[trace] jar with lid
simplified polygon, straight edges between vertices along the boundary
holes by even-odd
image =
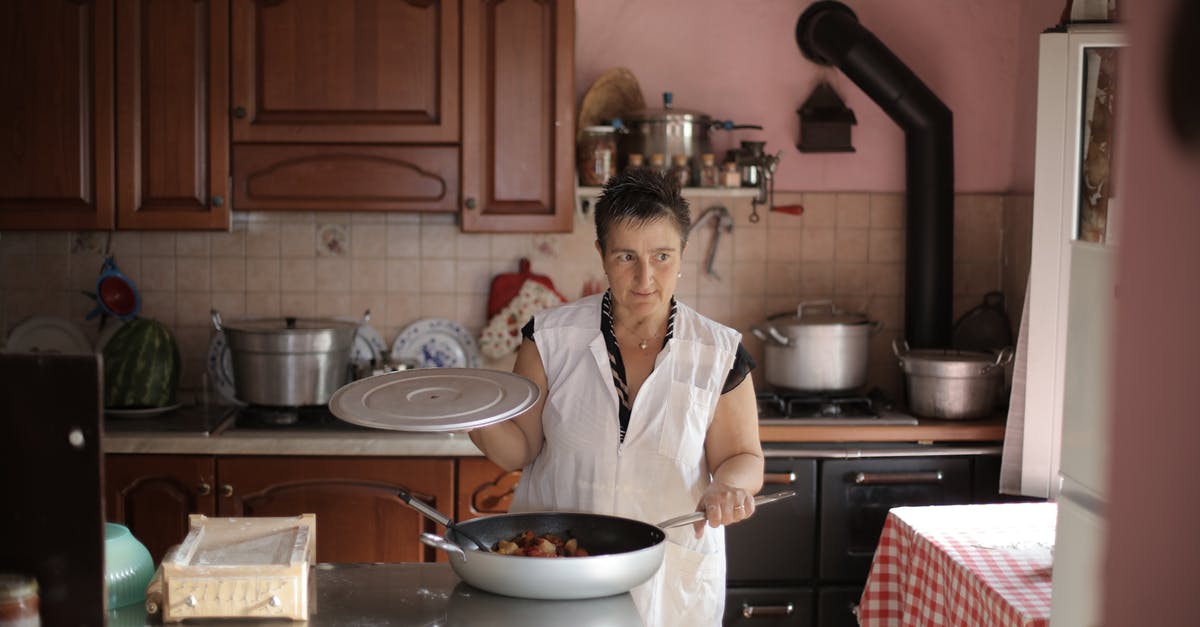
[[[689,165],[687,156],[683,154],[677,154],[672,157],[672,165],[669,171],[669,177],[679,182],[680,187],[687,187],[691,182],[691,169]]]
[[[590,126],[583,129],[578,149],[579,162],[578,166],[580,183],[586,186],[600,186],[605,184],[610,177],[616,174],[616,151],[615,128],[611,126]]]
[[[652,153],[650,157],[649,167],[660,174],[667,175],[667,167],[665,161],[665,156],[661,153]]]
[[[729,161],[724,163],[721,175],[721,186],[728,188],[740,187],[742,183],[741,176],[736,162]]]
[[[720,184],[720,170],[715,163],[715,156],[711,153],[705,153],[701,155],[701,164],[698,183],[700,187],[709,188],[718,187]]]
[[[631,153],[628,155],[626,168],[627,170],[631,169],[644,167],[644,158],[642,154],[638,153]]]
[[[40,627],[39,602],[37,581],[33,576],[13,573],[0,573],[0,627]]]

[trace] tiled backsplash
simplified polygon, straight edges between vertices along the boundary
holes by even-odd
[[[484,326],[489,285],[494,274],[517,271],[519,258],[529,257],[534,272],[548,275],[566,298],[578,298],[585,281],[604,279],[594,243],[592,214],[578,209],[573,234],[470,234],[460,232],[452,215],[347,213],[235,213],[232,232],[113,232],[57,232],[5,232],[0,235],[0,327],[5,334],[31,314],[62,316],[77,322],[92,340],[97,336],[97,321],[83,321],[95,304],[81,292],[93,292],[106,245],[143,295],[142,316],[159,319],[175,331],[184,359],[183,387],[199,388],[213,329],[209,311],[215,308],[224,316],[360,316],[369,308],[372,324],[389,343],[403,327],[425,316],[455,319],[477,335]],[[692,201],[693,217],[714,204],[725,204],[735,216],[734,232],[720,236],[713,267],[720,279],[706,276],[703,267],[714,227],[711,221],[696,231],[689,242],[677,296],[705,314],[741,330],[752,353],[760,358],[762,346],[748,331],[769,314],[794,309],[801,300],[832,299],[842,308],[864,308],[885,330],[873,337],[870,380],[896,395],[902,379],[890,352],[890,343],[903,329],[904,195],[899,193],[776,193],[776,204],[804,204],[803,216],[760,211],[761,221],[750,223],[750,199],[705,197]],[[996,194],[959,194],[955,201],[955,318],[977,304],[988,290],[1005,289],[1014,326],[1019,314],[1028,267],[1030,199]],[[487,364],[507,369],[511,360]]]

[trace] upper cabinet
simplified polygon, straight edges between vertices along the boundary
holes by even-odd
[[[571,231],[573,214],[574,2],[567,0],[10,0],[0,3],[2,117],[0,149],[0,229],[226,229],[232,210],[461,212],[464,231]]]
[[[228,4],[222,0],[162,0],[155,2],[128,0],[14,0],[0,4],[0,31],[6,62],[0,65],[4,140],[0,145],[0,229],[219,229],[228,227]]]
[[[464,0],[462,61],[463,115],[462,140],[462,229],[469,231],[571,231],[574,202],[574,0]]]

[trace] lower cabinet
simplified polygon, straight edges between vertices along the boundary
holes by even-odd
[[[743,588],[728,588],[726,596],[726,603],[723,620],[724,626],[782,626],[809,627],[813,625],[814,601],[811,589],[800,587],[747,587]]]
[[[420,532],[438,532],[438,526],[402,503],[395,492],[400,487],[440,510],[450,512],[454,504],[455,478],[454,459],[405,458],[237,456],[106,455],[106,519],[124,524],[149,548],[156,562],[186,535],[188,514],[195,513],[225,516],[290,516],[313,512],[317,518],[317,561],[326,562],[430,562],[445,558],[419,542]]]

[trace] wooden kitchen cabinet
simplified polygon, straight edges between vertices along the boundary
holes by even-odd
[[[332,457],[231,457],[218,459],[218,513],[223,516],[290,516],[313,512],[317,519],[317,560],[321,562],[428,562],[445,559],[443,555],[419,543],[420,532],[440,532],[439,527],[400,501],[394,490],[401,487],[442,512],[450,512],[454,501],[454,463],[453,459]]]
[[[485,457],[464,457],[458,459],[457,488],[457,501],[454,515],[456,520],[460,521],[488,515],[507,513],[509,509],[515,488],[522,474],[520,470],[506,471]]]
[[[91,229],[224,229],[229,227],[228,178],[228,3],[224,0],[113,1],[15,0],[0,7],[0,34],[4,42],[6,63],[0,73],[0,116],[9,130],[0,153],[0,229],[86,230]]]
[[[574,212],[574,45],[575,15],[574,0],[463,0],[462,29],[462,230],[467,231],[571,231]]]
[[[109,454],[105,456],[104,467],[105,516],[107,520],[123,524],[148,548],[155,562],[159,562],[168,548],[183,541],[188,529],[188,517],[192,512],[216,516],[215,477],[215,459],[211,456]]]

